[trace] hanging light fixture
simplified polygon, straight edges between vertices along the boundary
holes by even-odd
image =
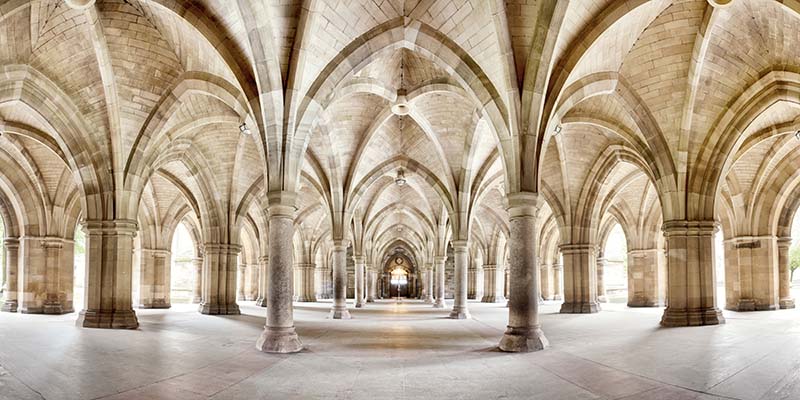
[[[392,113],[401,118],[401,132],[402,130],[402,117],[409,114],[411,109],[406,97],[407,91],[405,87],[404,62],[404,56],[401,52],[400,69],[400,87],[397,91],[396,99],[394,103],[391,108]]]
[[[240,133],[248,136],[252,134],[251,130],[250,129],[244,121],[239,127]]]
[[[794,134],[795,138],[798,140],[800,140],[800,130],[797,130]]]
[[[404,172],[401,168],[397,171],[397,175],[395,179],[395,183],[399,186],[403,186],[406,184],[406,180],[404,176]]]

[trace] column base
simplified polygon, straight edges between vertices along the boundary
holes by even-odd
[[[499,344],[499,350],[506,352],[530,352],[542,350],[549,346],[549,342],[540,328],[516,328],[509,326]]]
[[[433,304],[434,302],[434,300],[431,296],[430,298],[427,297],[424,299],[424,303],[427,304]]]
[[[259,297],[256,301],[256,306],[263,307],[267,307],[267,299],[264,297]]]
[[[449,315],[450,320],[451,319],[470,319],[471,317],[470,313],[466,307],[462,307],[458,309],[454,308]]]
[[[369,303],[374,303],[375,301],[375,299],[373,298],[367,298],[366,302]]]
[[[57,315],[65,314],[66,313],[63,306],[60,302],[45,302],[42,310],[44,314]]]
[[[197,304],[201,303],[202,299],[201,297],[197,296],[192,299],[192,304]]]
[[[608,301],[606,296],[604,295],[602,296],[598,296],[597,301],[597,302],[602,303],[607,303]]]
[[[561,301],[563,300],[563,296],[559,294],[555,295],[554,295],[552,299],[554,301]]]
[[[494,296],[486,295],[481,298],[481,302],[486,303],[500,303],[508,301],[502,296]]]
[[[5,312],[11,312],[16,313],[18,310],[18,301],[16,300],[5,300],[0,310],[0,311]]]
[[[246,296],[242,294],[238,295],[237,294],[236,300],[239,301],[246,301]]]
[[[44,314],[44,307],[32,307],[26,306],[23,302],[23,306],[19,308],[19,312],[23,314]]]
[[[355,305],[356,308],[363,308],[365,304],[364,302],[357,302]]]
[[[297,296],[294,301],[297,302],[315,302],[317,301],[316,297],[312,296],[301,296],[303,297]]]
[[[340,319],[344,320],[352,318],[350,314],[348,309],[345,307],[340,307],[334,306],[331,310],[328,318],[331,319]]]
[[[636,308],[660,307],[664,305],[656,301],[639,300],[641,301],[637,301],[627,302],[627,307]]]
[[[157,299],[159,300],[155,300],[151,303],[144,303],[139,305],[138,308],[145,309],[167,309],[171,308],[171,303],[169,303],[162,299]]]
[[[294,327],[286,328],[279,328],[265,327],[262,333],[256,343],[256,348],[260,351],[268,353],[282,353],[282,354],[299,352],[303,349],[303,345],[298,336]]]
[[[131,310],[103,311],[89,310],[80,311],[76,324],[77,326],[87,328],[118,329],[137,329],[139,325],[135,312]]]
[[[443,299],[436,299],[433,304],[433,308],[444,308],[445,306]]]
[[[716,307],[698,310],[672,309],[668,307],[663,314],[660,326],[667,327],[697,326],[710,325],[715,325],[724,324],[725,320],[720,310]]]
[[[198,310],[201,314],[212,315],[241,315],[239,307],[236,303],[224,305],[205,303],[201,303]]]
[[[795,299],[791,298],[783,298],[785,299],[781,299],[779,305],[781,310],[782,309],[791,309],[795,308]]]
[[[571,314],[596,313],[600,311],[601,309],[599,304],[595,302],[575,303],[566,303],[566,302],[561,305],[560,313]]]

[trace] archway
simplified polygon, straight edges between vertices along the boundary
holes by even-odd
[[[5,294],[7,289],[6,274],[5,243],[0,243],[0,305],[5,299]],[[0,239],[5,240],[5,224],[1,215],[0,218]]]
[[[381,290],[381,297],[386,298],[413,298],[418,296],[418,286],[415,278],[416,270],[414,262],[405,252],[395,251],[385,259],[383,266],[383,279]]]
[[[619,223],[615,223],[608,234],[601,256],[597,259],[598,277],[598,297],[602,300],[612,303],[626,303],[628,299],[628,259],[627,239],[624,231]]]
[[[169,275],[170,275],[170,298],[172,303],[177,303],[188,304],[193,303],[195,295],[195,251],[196,245],[189,231],[186,227],[184,223],[179,223],[176,228],[173,237],[171,247],[171,263]]]

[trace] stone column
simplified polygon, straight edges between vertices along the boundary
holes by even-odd
[[[62,314],[70,311],[66,304],[67,298],[67,291],[65,287],[62,287],[62,263],[63,259],[62,254],[64,243],[61,238],[47,238],[41,242],[45,255],[45,266],[46,274],[45,278],[46,286],[46,297],[43,306],[43,312],[46,314]],[[71,275],[73,273],[72,268],[68,268]],[[70,284],[73,280],[69,279]],[[71,292],[71,286],[68,291]]]
[[[256,300],[256,305],[260,307],[267,307],[267,297],[268,281],[267,281],[269,262],[269,256],[261,256],[259,259],[259,269],[260,267],[258,286],[258,296]]]
[[[247,272],[248,279],[247,280],[247,287],[245,295],[246,300],[251,301],[255,301],[258,299],[259,289],[258,284],[259,280],[260,268],[259,264],[253,263],[248,265]]]
[[[197,257],[192,260],[193,274],[193,280],[194,284],[193,289],[193,295],[192,304],[199,304],[202,299],[202,281],[203,259],[202,257]]]
[[[84,308],[77,321],[78,326],[97,328],[138,329],[138,321],[132,307],[132,280],[133,244],[137,229],[137,222],[130,220],[99,220],[85,222],[87,264]]]
[[[446,256],[438,256],[434,258],[435,292],[434,291],[435,299],[433,306],[435,308],[445,308],[445,303],[444,299],[445,295],[445,266]]]
[[[471,262],[468,269],[467,288],[467,298],[475,300],[476,296],[476,270],[473,264]]]
[[[454,303],[453,308],[449,316],[452,319],[467,319],[471,317],[467,305],[467,272],[469,260],[468,249],[468,242],[465,240],[452,241],[454,258],[454,277],[455,281],[454,296]]]
[[[163,309],[170,308],[171,304],[169,296],[169,276],[170,270],[171,254],[168,250],[160,249],[141,249],[140,254],[140,263],[141,267],[140,280],[139,308],[152,308]]]
[[[726,309],[737,311],[750,311],[773,310],[779,309],[779,288],[780,284],[778,263],[779,259],[777,241],[774,236],[740,236],[725,241],[726,296]]]
[[[725,320],[716,305],[714,257],[714,234],[717,224],[713,221],[667,221],[662,225],[667,245],[668,291],[667,305],[661,321],[661,326],[690,326],[723,324]]]
[[[543,300],[551,300],[553,297],[553,286],[552,282],[553,278],[553,275],[550,270],[551,268],[550,266],[545,264],[540,266],[540,278],[541,296]]]
[[[239,264],[237,267],[237,301],[242,301],[246,300],[246,292],[245,288],[246,282],[246,275],[247,265],[243,264]]]
[[[515,193],[508,196],[508,206],[510,229],[510,235],[508,243],[510,260],[509,299],[509,321],[507,329],[499,345],[500,350],[510,352],[527,352],[541,350],[548,346],[548,342],[540,327],[538,311],[540,294],[538,281],[537,238],[536,219],[539,208],[537,195],[533,193]]]
[[[666,272],[661,262],[660,249],[645,249],[641,250],[628,250],[628,307],[658,307],[664,305],[665,294]]]
[[[365,264],[366,258],[362,256],[353,256],[355,267],[355,307],[360,308],[364,306],[365,302]]]
[[[435,292],[434,283],[434,275],[433,266],[430,262],[424,265],[424,273],[425,285],[427,289],[425,299],[425,304],[432,304],[435,302],[434,297],[434,290]]]
[[[597,271],[595,267],[596,261],[596,246],[592,244],[571,244],[560,246],[564,264],[564,301],[560,313],[595,313],[601,310],[597,300]]]
[[[779,277],[779,304],[781,309],[788,309],[795,308],[795,301],[791,295],[791,281],[790,258],[790,247],[793,240],[789,237],[778,238],[777,242]]]
[[[333,268],[333,280],[334,296],[332,308],[329,317],[333,319],[350,319],[351,316],[347,307],[346,297],[347,283],[348,278],[347,273],[346,260],[347,242],[340,240],[336,240],[333,244],[333,254],[332,258]]]
[[[204,247],[204,274],[202,293],[202,300],[199,306],[199,312],[203,314],[216,315],[236,315],[241,314],[237,302],[237,275],[242,278],[242,273],[238,261],[238,256],[241,251],[241,245],[229,244],[205,243]]]
[[[270,192],[268,196],[268,209],[269,221],[268,225],[269,263],[267,270],[267,317],[265,327],[256,344],[257,349],[264,352],[277,353],[292,353],[301,351],[303,346],[295,330],[293,319],[293,306],[292,302],[293,246],[292,239],[294,231],[295,194],[284,192]]]
[[[560,264],[553,264],[552,269],[553,275],[553,300],[558,301],[563,300],[563,294],[561,280],[562,282],[563,266]]]
[[[377,297],[377,286],[376,282],[379,274],[368,265],[367,264],[367,297],[366,301],[369,303],[375,302],[375,298]]]
[[[484,278],[485,272],[484,274],[483,262],[480,257],[476,257],[475,262],[475,294],[474,299],[481,300],[484,295],[484,286],[485,288]]]
[[[312,263],[302,263],[300,264],[295,264],[296,277],[299,281],[294,284],[297,289],[294,300],[298,302],[316,302],[316,298],[314,286],[315,286],[315,275],[316,265]]]
[[[5,299],[0,310],[4,312],[17,312],[18,308],[18,257],[20,244],[18,238],[6,238],[3,243],[5,247],[5,265],[6,282]]]
[[[597,286],[597,301],[601,303],[607,303],[606,288],[604,282],[604,273],[607,260],[602,256],[597,258],[596,262]]]
[[[502,270],[498,271],[497,265],[493,264],[483,264],[484,278],[484,294],[480,302],[489,303],[501,303],[506,302],[503,292],[504,292],[504,280],[497,278],[501,278],[503,273]]]

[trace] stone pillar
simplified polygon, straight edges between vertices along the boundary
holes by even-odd
[[[245,297],[247,301],[255,301],[258,299],[259,291],[259,281],[260,267],[258,263],[252,263],[248,264],[247,271],[247,283]]]
[[[596,259],[596,246],[591,244],[572,244],[560,246],[564,265],[564,301],[560,313],[595,313],[601,310],[597,301],[597,277],[595,265]]]
[[[236,301],[242,301],[246,300],[246,275],[247,265],[243,264],[239,264],[237,267],[237,294]]]
[[[500,279],[504,273],[502,270],[498,270],[497,265],[493,264],[483,264],[484,280],[484,294],[480,302],[489,303],[501,303],[506,302],[504,295],[504,279]]]
[[[192,304],[199,304],[202,299],[202,283],[203,261],[203,257],[197,257],[192,260],[194,286],[193,287],[193,295]]]
[[[41,242],[45,255],[45,266],[46,274],[45,278],[46,286],[46,295],[43,306],[43,312],[46,314],[61,314],[73,311],[71,305],[66,304],[68,296],[72,291],[72,281],[73,269],[70,265],[66,272],[64,269],[62,252],[65,244],[63,239],[59,238],[46,238]]]
[[[424,267],[424,273],[425,285],[427,289],[425,299],[425,304],[432,304],[435,302],[434,297],[435,288],[434,281],[434,272],[432,263],[427,263]]]
[[[434,291],[435,299],[433,306],[435,308],[445,308],[445,303],[444,299],[445,295],[445,266],[446,256],[438,256],[434,258],[435,292]]]
[[[480,257],[476,257],[475,262],[475,294],[474,299],[481,300],[484,295],[484,289],[485,285],[484,280],[484,273],[483,262]]]
[[[300,263],[295,265],[295,269],[296,273],[295,276],[297,280],[294,285],[296,289],[295,294],[294,301],[301,302],[316,302],[315,287],[315,275],[316,265],[312,263]]]
[[[598,257],[596,261],[597,289],[597,301],[603,303],[607,302],[606,291],[604,280],[604,272],[607,261],[604,257]]]
[[[378,273],[367,264],[367,300],[366,298],[367,303],[375,302],[375,298],[377,297],[377,286],[376,282],[378,278]]]
[[[726,309],[737,311],[750,311],[775,310],[779,308],[779,287],[778,248],[776,238],[772,236],[744,236],[733,238],[725,241],[726,298]]]
[[[455,281],[454,296],[454,301],[453,308],[449,316],[452,319],[468,319],[471,317],[467,305],[467,272],[469,260],[468,249],[468,242],[464,240],[452,241],[454,258],[454,277]]]
[[[666,271],[662,264],[660,253],[663,253],[658,249],[646,249],[642,250],[632,250],[628,251],[628,300],[627,305],[630,307],[659,307],[664,305],[666,288]]]
[[[563,270],[563,266],[560,264],[552,264],[553,282],[553,300],[558,301],[563,300],[562,280]]]
[[[779,305],[781,309],[788,309],[795,308],[795,301],[791,295],[791,281],[790,258],[790,247],[792,242],[792,238],[787,237],[777,239],[779,278],[780,281],[779,286]]]
[[[334,296],[332,308],[330,314],[330,318],[335,319],[351,319],[346,300],[347,278],[346,256],[347,244],[344,240],[336,240],[333,244],[333,254],[332,258],[333,268],[333,286]]]
[[[244,274],[238,263],[238,256],[241,251],[241,245],[229,244],[205,243],[204,247],[204,262],[202,296],[202,300],[199,306],[199,312],[203,314],[216,315],[236,315],[241,314],[237,302],[237,275],[241,278]]]
[[[723,324],[725,320],[716,305],[714,257],[714,234],[717,224],[713,221],[666,221],[663,226],[667,249],[667,258],[668,278],[667,305],[661,321],[661,326],[690,326]]]
[[[47,298],[47,292],[46,281],[48,264],[45,245],[46,238],[24,236],[20,238],[20,246],[18,268],[18,275],[21,282],[20,283],[18,294],[19,310],[21,313],[40,314],[44,312],[44,303]]]
[[[157,249],[140,249],[140,281],[139,308],[154,308],[163,309],[170,308],[169,287],[170,280],[169,279],[171,256],[169,250]]]
[[[537,249],[537,234],[536,219],[539,207],[537,194],[532,193],[516,193],[508,195],[508,208],[510,228],[509,247],[510,284],[509,293],[509,323],[499,346],[500,350],[510,352],[527,352],[541,350],[548,346],[548,342],[540,327],[538,311],[540,295],[539,291]]]
[[[553,274],[550,266],[545,264],[540,266],[540,282],[541,296],[543,300],[552,300],[553,296]]]
[[[3,243],[5,247],[5,265],[6,282],[5,299],[0,310],[4,312],[17,312],[18,308],[18,257],[20,244],[18,238],[6,238]]]
[[[137,230],[137,222],[130,220],[107,220],[103,221],[87,221],[84,228],[86,233],[86,253],[87,261],[84,309],[80,314],[77,322],[78,326],[97,328],[138,329],[138,321],[132,307],[132,269],[134,240]]]
[[[267,299],[268,281],[267,281],[269,262],[269,256],[261,256],[259,259],[259,270],[260,268],[258,283],[258,296],[256,300],[256,305],[260,307],[267,307]]]
[[[477,278],[476,269],[473,263],[470,263],[468,270],[467,276],[467,298],[473,300],[476,298],[476,282]]]
[[[365,257],[361,256],[353,256],[355,267],[355,307],[360,308],[364,306],[365,302]]]
[[[294,231],[295,194],[284,192],[270,192],[268,196],[268,209],[269,221],[268,225],[269,263],[267,270],[267,317],[265,327],[256,344],[257,349],[264,352],[277,353],[292,353],[301,351],[303,347],[302,343],[296,333],[293,321],[293,306],[292,302],[293,246],[292,239]]]

